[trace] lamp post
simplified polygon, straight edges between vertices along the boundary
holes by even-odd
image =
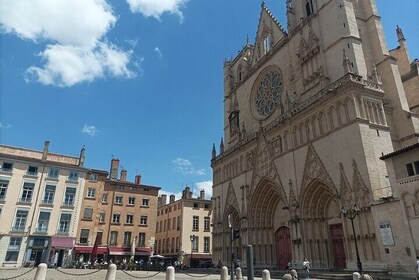
[[[234,234],[233,219],[232,214],[229,214],[228,217],[228,223],[230,231],[230,239],[231,257],[231,275],[230,273],[231,280],[234,280],[234,257],[233,246]]]
[[[344,216],[345,217],[351,220],[351,222],[353,233],[355,244],[356,253],[357,261],[358,272],[362,275],[363,273],[362,265],[359,254],[357,243],[357,239],[355,231],[354,223],[353,221],[358,214],[359,214],[360,210],[359,206],[356,204],[355,204],[350,208],[344,206],[341,208],[341,212]]]
[[[195,239],[195,235],[190,235],[191,247],[191,253],[190,262],[190,266],[192,269],[192,264],[193,248],[193,244]]]

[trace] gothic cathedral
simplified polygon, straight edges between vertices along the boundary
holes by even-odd
[[[395,55],[387,49],[380,17],[374,0],[286,0],[288,27],[286,31],[263,2],[254,44],[247,43],[235,58],[224,62],[224,134],[218,153],[213,146],[211,164],[213,171],[213,260],[229,263],[232,253],[245,265],[246,255],[245,244],[253,245],[255,267],[285,269],[287,265],[308,258],[313,268],[346,269],[356,270],[357,263],[355,240],[364,269],[397,270],[412,271],[419,248],[415,247],[413,238],[405,233],[401,217],[406,216],[404,209],[392,206],[397,198],[393,192],[385,162],[380,157],[419,143],[419,103],[418,80],[407,90],[400,68],[400,54]],[[240,230],[240,237],[230,246],[229,214],[233,217],[233,226]],[[398,28],[399,49],[407,51],[402,31]],[[354,218],[348,220],[347,211],[356,211]],[[391,246],[391,238],[396,243]]]

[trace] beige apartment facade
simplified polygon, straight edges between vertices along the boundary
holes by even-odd
[[[158,194],[160,187],[146,185],[142,184],[140,175],[135,176],[135,182],[127,182],[127,171],[122,169],[119,176],[119,159],[112,159],[109,176],[107,179],[104,171],[89,170],[90,174],[98,174],[93,176],[96,180],[88,180],[82,206],[77,239],[75,249],[76,260],[82,258],[86,262],[92,257],[94,242],[98,239],[97,260],[111,260],[115,263],[121,263],[125,258],[128,262],[131,258],[133,246],[135,251],[134,261],[146,261],[152,255],[155,241],[155,226]]]
[[[198,267],[204,262],[212,261],[211,224],[211,219],[212,201],[205,198],[205,191],[202,190],[199,197],[193,198],[189,186],[183,190],[181,199],[175,201],[175,196],[171,195],[168,204],[166,195],[159,196],[159,206],[157,210],[156,235],[156,254],[163,256],[171,263],[178,261],[179,265],[191,267]]]
[[[419,135],[419,117],[414,111],[417,105],[417,60],[412,63],[408,58],[406,42],[401,30],[397,31],[400,47],[396,50],[388,51],[375,1],[371,0],[358,1],[292,0],[287,2],[288,30],[285,30],[263,2],[254,43],[248,41],[236,57],[224,62],[224,131],[218,154],[214,145],[211,164],[213,171],[213,259],[221,259],[223,263],[229,262],[232,250],[240,259],[246,259],[245,244],[253,245],[255,267],[274,267],[285,269],[289,262],[298,262],[307,257],[314,268],[359,270],[356,251],[357,245],[364,270],[402,271],[413,274],[418,253],[411,236],[403,234],[410,223],[402,223],[400,217],[407,217],[402,207],[391,207],[402,198],[396,193],[385,163],[379,157],[418,143]],[[230,247],[229,215],[233,216],[233,226],[240,230],[240,238]],[[387,241],[390,231],[394,239],[394,245]],[[403,58],[403,66],[397,63]]]
[[[83,167],[85,154],[84,147],[81,151],[79,157],[68,156],[49,152],[49,142],[45,142],[43,151],[38,151],[8,146],[0,145],[0,267],[19,267],[44,262],[50,265],[60,266],[64,265],[71,260],[71,255],[77,231],[77,222],[79,218],[81,203],[81,198],[83,194],[87,169]]]

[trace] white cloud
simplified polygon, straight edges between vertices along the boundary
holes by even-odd
[[[112,10],[111,6],[104,0],[58,0],[54,1],[42,0],[11,0],[0,2],[0,32],[13,34],[23,39],[27,39],[39,44],[47,44],[45,50],[38,54],[44,64],[40,66],[32,66],[27,69],[25,77],[26,81],[36,81],[46,85],[52,85],[64,87],[69,87],[82,82],[92,81],[97,78],[102,78],[106,76],[131,78],[136,76],[130,69],[132,61],[132,50],[123,50],[106,41],[106,35],[114,25],[117,19]]]
[[[193,196],[195,197],[199,197],[200,195],[200,191],[203,190],[205,191],[205,197],[206,199],[210,199],[212,196],[212,188],[213,184],[212,180],[207,180],[209,181],[204,181],[195,183],[195,187],[193,189]]]
[[[185,6],[185,4],[190,0],[126,0],[130,7],[132,13],[140,13],[147,17],[153,17],[160,20],[160,16],[165,13],[175,14],[179,17],[182,22],[183,18],[183,15],[180,9]]]
[[[82,132],[88,135],[93,137],[94,136],[98,133],[100,132],[95,126],[91,125],[89,125],[85,124],[82,130]]]
[[[11,125],[9,124],[7,124],[0,122],[0,128],[11,128]]]
[[[160,51],[159,47],[156,47],[155,46],[154,51],[157,55],[158,56],[161,58],[162,56],[161,49]]]
[[[196,169],[190,161],[186,159],[181,158],[177,158],[172,161],[172,162],[174,165],[174,169],[178,172],[189,175],[198,175],[202,176],[206,174],[204,169]]]

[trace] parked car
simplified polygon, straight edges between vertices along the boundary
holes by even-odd
[[[205,261],[201,263],[200,267],[203,268],[210,268],[214,267],[214,263],[213,265],[212,261]]]

